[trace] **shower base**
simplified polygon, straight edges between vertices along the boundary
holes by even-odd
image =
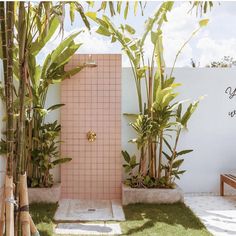
[[[57,222],[70,222],[91,221],[124,221],[125,217],[121,203],[119,200],[88,200],[68,199],[64,199],[59,201],[59,206],[55,214],[54,219]]]

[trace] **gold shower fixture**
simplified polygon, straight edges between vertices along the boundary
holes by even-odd
[[[95,132],[90,130],[90,131],[87,132],[87,138],[89,142],[94,142],[96,140],[96,136],[97,136]]]

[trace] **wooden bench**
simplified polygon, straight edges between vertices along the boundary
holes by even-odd
[[[224,183],[225,183],[231,186],[231,187],[236,188],[236,176],[231,174],[224,174],[220,175],[220,195],[223,196],[224,196]]]

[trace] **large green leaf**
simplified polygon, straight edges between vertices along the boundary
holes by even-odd
[[[79,66],[74,68],[70,70],[69,70],[57,77],[52,80],[53,83],[58,83],[64,80],[65,79],[69,78],[78,73],[86,66]]]
[[[60,23],[58,18],[54,16],[52,19],[50,19],[49,27],[48,28],[46,27],[39,35],[35,41],[31,44],[30,51],[31,54],[37,55],[51,38],[53,36],[57,29]]]
[[[105,36],[111,36],[111,34],[107,28],[103,26],[99,26],[99,27],[96,31],[97,33],[102,35]]]
[[[199,103],[199,101],[197,101],[193,103],[189,105],[189,106],[186,111],[182,117],[181,122],[181,123],[185,128],[187,125],[188,121],[196,109]]]
[[[54,61],[52,65],[52,69],[54,69],[58,68],[63,65],[67,64],[71,58],[76,52],[82,44],[75,44],[74,41],[72,41],[65,50],[61,53],[59,57],[55,60]]]
[[[73,34],[69,36],[61,42],[57,48],[52,52],[51,57],[51,61],[54,62],[60,55],[64,50],[66,48],[70,45],[70,43],[83,31],[78,31],[80,32],[73,33]]]

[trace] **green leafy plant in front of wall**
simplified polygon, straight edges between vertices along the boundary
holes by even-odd
[[[77,73],[87,65],[79,65],[70,70],[66,71],[64,67],[68,62],[73,54],[77,51],[81,44],[75,43],[74,39],[80,32],[71,35],[59,43],[55,50],[51,51],[47,56],[43,58],[43,63],[39,64],[37,59],[43,55],[39,56],[49,41],[56,37],[58,30],[63,36],[65,13],[68,9],[71,23],[75,21],[76,14],[80,17],[86,28],[90,30],[90,24],[84,10],[83,5],[87,5],[93,8],[95,4],[90,1],[85,3],[75,2],[42,2],[34,3],[30,2],[15,3],[14,23],[12,33],[15,40],[11,51],[12,53],[14,83],[9,86],[11,93],[10,99],[5,92],[6,86],[1,88],[1,94],[9,109],[13,109],[13,112],[7,112],[7,129],[12,131],[10,139],[7,134],[0,142],[0,152],[7,155],[10,164],[9,173],[14,176],[14,181],[18,183],[18,174],[27,171],[28,181],[29,185],[35,187],[52,186],[52,177],[49,173],[54,166],[70,160],[70,158],[60,157],[58,154],[58,142],[60,130],[51,130],[54,126],[54,122],[46,123],[45,120],[48,114],[56,109],[58,109],[64,104],[57,104],[49,108],[44,107],[48,91],[50,86],[72,76]],[[102,1],[97,11],[109,9],[111,16],[124,12],[124,17],[128,17],[129,3],[125,3],[125,10],[123,11],[121,2],[114,3]],[[0,40],[1,47],[0,56],[6,62],[5,57],[6,47],[4,42]],[[143,10],[141,1],[134,4],[134,14],[136,14],[139,7]],[[1,39],[5,39],[5,25],[2,18],[2,35]],[[4,73],[7,73],[7,66],[4,62]],[[53,145],[52,149],[47,145]],[[12,103],[7,103],[11,100]]]
[[[60,134],[60,126],[56,121],[50,122],[45,121],[48,114],[64,105],[65,104],[55,104],[47,109],[45,104],[49,88],[52,84],[59,83],[65,79],[70,77],[79,72],[86,66],[81,64],[65,71],[65,66],[69,61],[73,55],[79,48],[81,44],[75,43],[74,39],[80,32],[75,33],[62,40],[55,49],[50,52],[44,59],[43,63],[39,64],[38,59],[39,55],[50,40],[54,37],[58,37],[57,32],[61,27],[61,21],[63,17],[62,10],[63,4],[55,5],[51,2],[34,4],[23,2],[19,6],[21,15],[16,15],[15,21],[19,23],[15,29],[15,41],[13,49],[13,70],[14,82],[11,87],[15,93],[12,94],[13,104],[13,121],[12,126],[14,141],[12,146],[13,156],[13,168],[10,168],[16,182],[18,173],[22,173],[27,172],[29,186],[34,187],[51,187],[53,183],[52,175],[49,171],[57,165],[72,160],[69,158],[60,156],[59,150]],[[0,148],[1,153],[7,153],[7,144],[6,139],[1,139]],[[1,93],[3,99],[7,98],[3,87]],[[3,55],[1,51],[1,59]]]
[[[201,28],[208,24],[208,19],[199,20],[199,26],[184,43],[176,54],[173,65],[169,73],[166,71],[163,53],[162,32],[162,26],[167,20],[167,13],[171,12],[174,2],[163,2],[153,16],[148,18],[144,32],[140,38],[135,36],[135,29],[129,25],[121,25],[118,29],[108,17],[104,15],[99,19],[95,13],[87,13],[87,15],[99,25],[97,32],[107,37],[111,37],[112,43],[119,42],[124,52],[129,57],[135,83],[138,101],[139,114],[124,114],[130,118],[136,117],[135,121],[130,122],[130,125],[138,136],[130,141],[136,145],[139,156],[129,155],[127,151],[122,152],[125,161],[124,168],[128,175],[125,182],[132,187],[153,187],[172,188],[175,186],[174,180],[186,171],[181,169],[184,160],[182,156],[191,152],[193,150],[178,150],[178,145],[182,130],[187,128],[187,124],[193,113],[197,107],[199,101],[192,103],[184,110],[182,103],[185,101],[177,101],[178,94],[175,89],[181,85],[176,83],[173,74],[176,62],[184,47]],[[153,47],[152,56],[148,59],[146,58],[144,46],[149,37],[150,36]]]

